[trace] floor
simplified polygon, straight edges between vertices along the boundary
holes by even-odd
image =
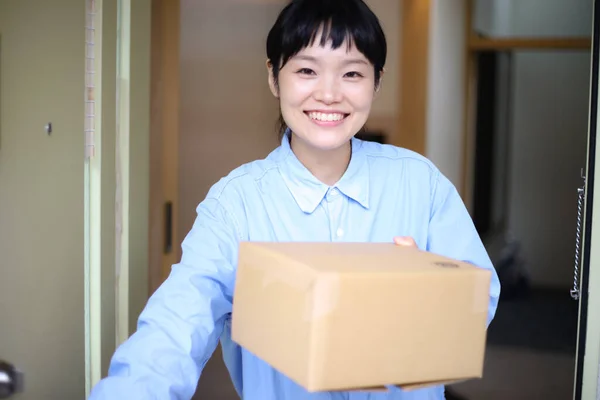
[[[568,354],[532,351],[516,348],[492,346],[487,349],[485,366],[483,379],[470,381],[453,387],[456,393],[466,400],[530,400],[534,399],[555,400],[567,400],[572,398],[574,367],[574,357]]]
[[[497,315],[488,332],[488,344],[483,379],[470,381],[451,387],[461,400],[518,400],[523,399],[566,400],[572,398],[577,317],[577,303],[569,298],[568,290],[555,292],[537,291],[502,302],[499,307]],[[238,400],[221,359],[221,353],[217,351],[206,367],[199,384],[196,399],[227,400]]]
[[[572,300],[567,289],[555,291],[531,291],[515,298],[501,302],[495,319],[489,328],[487,348],[483,379],[470,381],[453,387],[457,393],[466,400],[537,399],[559,400],[572,398],[576,348],[578,303]]]

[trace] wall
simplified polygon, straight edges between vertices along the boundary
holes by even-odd
[[[499,37],[510,35],[511,29],[511,17],[513,0],[475,0],[473,8],[473,18],[472,22],[474,31],[486,36]]]
[[[278,144],[275,128],[278,106],[267,85],[265,39],[270,25],[284,1],[259,4],[231,1],[207,1],[181,0],[181,98],[179,164],[179,237],[183,239],[193,224],[197,204],[202,201],[208,190],[219,178],[241,164],[264,156]]]
[[[400,73],[401,54],[400,56],[401,28],[399,22],[401,19],[402,2],[390,0],[366,0],[367,3],[378,17],[385,33],[388,44],[388,55],[385,68],[386,70],[382,82],[382,87],[375,99],[367,127],[374,130],[378,129],[383,131],[390,136],[390,142],[397,131],[397,116],[399,107]]]
[[[465,44],[466,8],[467,2],[463,0],[455,0],[450,2],[446,0],[431,0],[429,56],[427,126],[426,133],[426,156],[431,159],[444,174],[460,189],[462,178],[463,147],[466,65]]]
[[[466,48],[465,50],[467,1],[463,0],[446,1],[436,0],[405,0],[400,2],[402,13],[402,27],[400,40],[402,64],[399,70],[402,80],[397,87],[401,89],[397,95],[398,99],[399,121],[394,143],[425,155],[446,175],[459,191],[463,190],[464,133],[466,73]]]
[[[35,0],[1,0],[0,5],[0,337],[0,359],[12,363],[25,373],[25,395],[17,398],[38,399],[48,398],[81,399],[85,397],[86,367],[84,265],[84,122],[85,2],[77,0],[61,0],[41,3]],[[44,128],[49,121],[53,124],[52,134],[48,135]]]
[[[490,37],[540,37],[589,36],[591,31],[592,0],[474,0],[473,29],[477,32]]]
[[[559,37],[564,36],[590,36],[592,29],[593,0],[511,0],[512,4],[510,8],[511,15],[509,32],[505,34],[509,36],[532,36],[536,37],[549,36]]]

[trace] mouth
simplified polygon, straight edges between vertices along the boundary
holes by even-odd
[[[321,126],[336,126],[340,124],[350,115],[349,113],[335,112],[309,111],[304,112],[309,118],[313,122]]]

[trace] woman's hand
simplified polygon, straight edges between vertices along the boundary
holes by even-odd
[[[406,247],[410,247],[417,248],[417,245],[415,241],[412,237],[406,236],[398,236],[393,239],[395,244],[398,245]]]

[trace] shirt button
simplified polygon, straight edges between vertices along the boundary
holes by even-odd
[[[326,197],[328,202],[333,202],[337,196],[337,191],[336,193],[335,189],[330,189],[328,192]]]
[[[336,233],[337,235],[337,237],[342,237],[344,234],[344,230],[340,228],[338,228]]]

